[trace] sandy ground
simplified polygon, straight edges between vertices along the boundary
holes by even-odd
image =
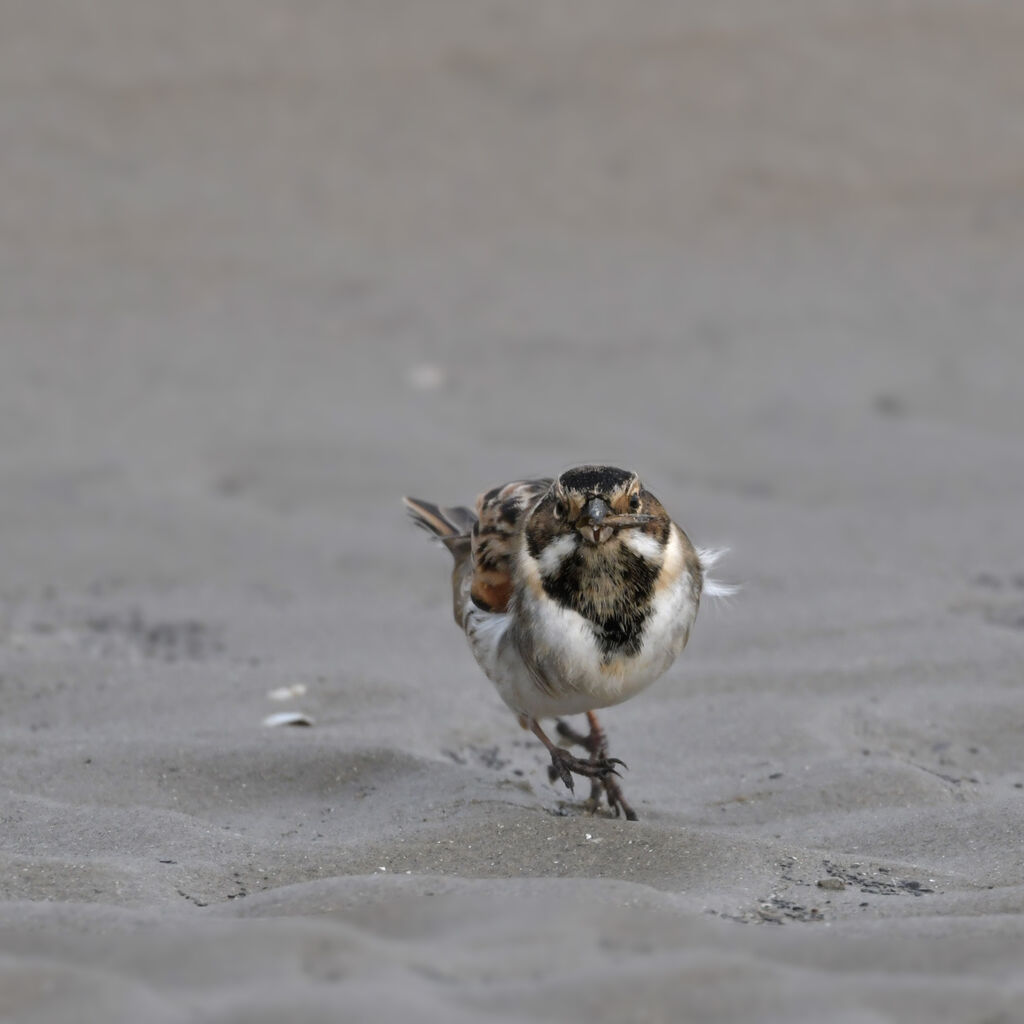
[[[0,100],[0,1014],[18,1021],[843,1021],[1024,1021],[1024,444],[1024,12],[1016,0],[665,3],[353,2],[4,2]],[[401,492],[458,503],[497,481],[592,459],[635,467],[699,544],[733,546],[723,574],[745,586],[729,605],[703,609],[688,653],[654,689],[604,717],[640,823],[586,816],[547,781],[542,753],[499,702],[449,620],[446,559],[402,519]],[[282,709],[307,712],[313,728],[264,728],[264,717]],[[288,685],[307,690],[284,703],[266,695]]]

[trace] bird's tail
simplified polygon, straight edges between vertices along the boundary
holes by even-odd
[[[472,529],[478,520],[475,513],[467,507],[442,507],[432,503],[406,496],[402,499],[412,521],[446,546],[456,558],[470,549]]]
[[[736,594],[741,589],[739,585],[725,582],[710,576],[708,571],[728,553],[728,549],[698,549],[698,557],[704,571],[703,594],[709,597],[718,598],[727,598]]]

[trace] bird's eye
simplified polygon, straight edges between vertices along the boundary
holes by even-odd
[[[636,512],[640,508],[641,500],[639,494],[632,494],[629,499],[629,507],[631,511]]]
[[[556,500],[553,511],[556,518],[560,520],[565,518],[567,511],[567,506],[562,500]]]

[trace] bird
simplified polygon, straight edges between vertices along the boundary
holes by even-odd
[[[665,673],[687,644],[703,596],[727,596],[736,588],[711,578],[707,572],[724,552],[696,547],[634,472],[607,465],[590,464],[573,467],[555,477],[515,480],[480,493],[474,510],[463,506],[446,507],[408,496],[402,499],[412,520],[444,545],[455,559],[451,577],[454,620],[465,634],[476,661],[524,729],[529,729],[544,745],[550,757],[549,778],[574,792],[574,775],[589,779],[592,791],[584,806],[593,814],[605,797],[610,814],[638,820],[619,783],[625,762],[609,755],[607,737],[595,713],[637,695]],[[552,741],[540,723],[553,717],[559,737],[586,750],[584,759]],[[580,733],[564,721],[565,715],[585,714],[589,731]]]

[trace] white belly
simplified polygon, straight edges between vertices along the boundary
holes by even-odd
[[[617,704],[637,694],[661,676],[684,648],[698,608],[691,595],[690,578],[684,573],[671,588],[666,587],[656,596],[643,633],[643,640],[638,654],[605,657],[591,624],[582,616],[551,601],[544,595],[519,595],[519,609],[497,615],[479,610],[469,599],[467,586],[464,600],[466,633],[474,656],[507,705],[516,713],[538,718],[579,713]],[[528,628],[529,632],[522,637],[518,631]]]

